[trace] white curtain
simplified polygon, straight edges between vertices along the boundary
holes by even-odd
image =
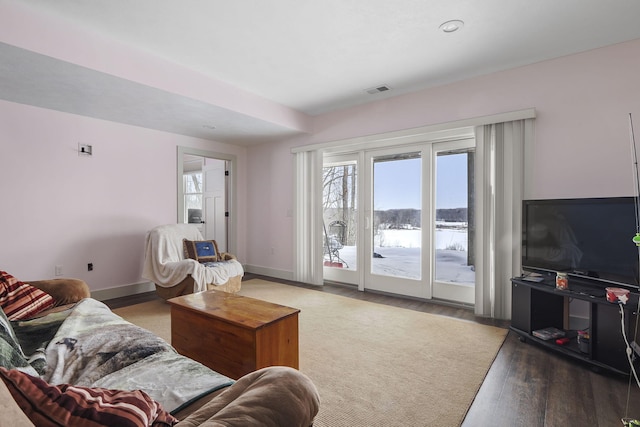
[[[295,170],[295,193],[294,202],[295,206],[294,261],[294,281],[318,285],[322,285],[323,281],[322,230],[322,154],[319,150],[294,152]]]
[[[477,220],[476,249],[476,290],[475,313],[480,316],[502,319],[511,319],[511,285],[510,278],[521,273],[521,211],[524,183],[524,152],[525,146],[532,144],[534,137],[534,119],[525,119],[476,127],[476,216]]]

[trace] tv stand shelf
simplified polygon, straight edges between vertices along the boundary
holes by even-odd
[[[538,283],[524,280],[520,277],[512,278],[512,316],[510,329],[519,334],[522,341],[530,341],[565,355],[588,363],[595,367],[625,375],[629,373],[630,369],[626,353],[626,345],[622,336],[619,304],[607,302],[604,289],[582,280],[570,278],[568,291],[555,289],[555,277],[548,276],[544,281]],[[589,331],[590,337],[586,352],[581,351],[577,342],[577,331],[568,331],[568,299],[582,300],[589,302]],[[638,294],[631,293],[629,301],[624,305],[625,331],[629,342],[639,340],[634,335],[636,310],[638,306]],[[532,332],[548,327],[554,327],[566,331],[569,342],[564,345],[557,344],[555,339],[545,340],[535,337]]]

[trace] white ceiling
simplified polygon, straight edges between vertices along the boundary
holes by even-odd
[[[115,40],[311,116],[587,50],[640,38],[640,0],[224,0],[21,0],[24,5],[53,18]],[[299,132],[250,116],[232,113],[220,107],[138,84],[0,43],[0,83],[0,98],[193,136],[245,144],[259,142]],[[438,29],[441,23],[455,18],[465,22],[463,29],[447,34]],[[111,97],[85,98],[104,87],[113,88]],[[202,127],[203,121],[217,116],[215,133]],[[370,95],[365,90],[387,84],[389,91]],[[159,113],[148,104],[169,105]],[[40,70],[53,70],[58,72],[45,75]]]

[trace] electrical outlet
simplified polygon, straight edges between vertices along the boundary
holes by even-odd
[[[55,276],[62,276],[63,274],[63,266],[61,265],[56,265],[55,268]]]
[[[93,263],[88,263],[87,266],[88,271],[93,271]]]

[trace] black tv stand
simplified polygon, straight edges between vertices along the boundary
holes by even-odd
[[[619,304],[607,302],[604,289],[600,286],[594,286],[591,282],[570,277],[569,290],[558,290],[555,286],[555,276],[549,276],[540,282],[531,282],[518,277],[512,279],[512,316],[510,329],[519,334],[521,341],[530,341],[562,354],[587,363],[596,368],[600,368],[613,372],[626,375],[631,371],[626,353],[626,346],[622,334]],[[568,299],[582,300],[589,302],[589,342],[586,351],[580,349],[577,342],[577,331],[568,331]],[[625,332],[629,342],[634,341],[639,342],[640,334],[634,337],[639,294],[631,292],[629,301],[623,306],[625,319]],[[557,345],[555,339],[545,340],[535,337],[532,332],[548,327],[554,327],[565,331],[569,342],[563,345]]]

